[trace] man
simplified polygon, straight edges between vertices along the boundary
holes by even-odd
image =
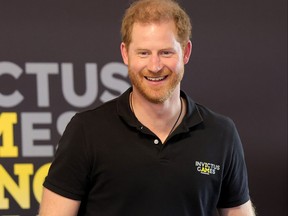
[[[215,113],[196,103],[180,90],[180,85],[184,72],[184,65],[188,63],[192,49],[192,44],[190,40],[191,26],[189,18],[176,2],[169,0],[140,0],[131,5],[126,12],[122,22],[122,35],[121,52],[124,62],[128,67],[132,87],[119,97],[95,109],[75,115],[67,127],[60,141],[56,155],[44,184],[43,196],[40,208],[40,216],[52,215],[69,216],[77,215],[112,216],[205,216],[221,215],[250,216],[254,215],[249,196],[246,170],[241,143],[232,120]]]

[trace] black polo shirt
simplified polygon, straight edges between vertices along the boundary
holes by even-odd
[[[182,122],[177,128],[167,139],[163,146],[160,139],[147,128],[138,121],[129,106],[129,94],[132,89],[128,89],[123,95],[92,110],[76,114],[69,123],[61,139],[54,160],[44,183],[45,187],[65,197],[82,201],[78,215],[95,216],[203,216],[215,215],[216,209],[238,206],[249,200],[247,174],[241,142],[234,124],[229,118],[219,115],[192,101],[185,93],[181,91],[181,97],[187,101],[187,112]]]

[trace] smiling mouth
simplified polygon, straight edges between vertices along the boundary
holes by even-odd
[[[154,77],[149,77],[145,76],[145,80],[146,79],[149,81],[158,82],[163,80],[167,78],[168,76]]]

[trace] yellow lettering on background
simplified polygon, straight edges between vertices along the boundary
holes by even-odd
[[[34,195],[37,201],[40,203],[42,196],[43,187],[42,185],[46,176],[47,176],[49,168],[51,164],[52,163],[49,163],[42,166],[41,166],[35,174],[33,183],[33,187]]]
[[[0,115],[0,138],[2,135],[2,146],[0,146],[0,157],[18,157],[18,147],[14,145],[14,135],[13,124],[16,124],[17,122],[17,113],[9,112],[5,112],[1,114]]]
[[[7,190],[19,205],[22,209],[29,209],[30,207],[30,178],[29,176],[33,174],[33,164],[14,164],[14,174],[18,176],[18,186],[1,164],[0,165],[0,209],[9,209],[9,199],[4,197],[4,188],[8,189]]]

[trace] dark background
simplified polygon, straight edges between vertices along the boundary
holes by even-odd
[[[235,121],[242,139],[249,171],[251,196],[259,215],[266,216],[276,215],[281,216],[287,216],[287,0],[280,0],[181,0],[180,3],[191,17],[193,25],[193,51],[191,61],[186,67],[185,79],[182,84],[183,88],[194,100],[207,106],[215,111],[229,116]],[[72,1],[68,0],[56,1],[32,1],[0,0],[0,61],[10,61],[24,68],[25,62],[73,62],[76,72],[81,77],[85,62],[95,62],[100,68],[108,62],[122,62],[119,49],[120,41],[119,33],[122,14],[131,1],[123,0]],[[29,92],[29,81],[21,78],[16,84],[4,75],[0,80],[0,92],[9,91],[10,81],[15,85],[22,86],[22,91],[33,96],[34,92]],[[55,99],[59,85],[52,89],[51,110],[56,113],[71,108],[64,103]],[[19,112],[23,110],[32,110],[34,105],[29,106],[29,100],[25,100],[23,104],[10,110]],[[29,213],[19,210],[18,214],[22,215],[36,212],[38,207],[34,200],[33,206]],[[0,113],[10,109],[0,107]],[[11,160],[4,160],[0,163],[11,163]],[[91,107],[101,104],[97,101]],[[34,158],[36,165],[39,159]],[[58,137],[53,141],[57,142]]]

